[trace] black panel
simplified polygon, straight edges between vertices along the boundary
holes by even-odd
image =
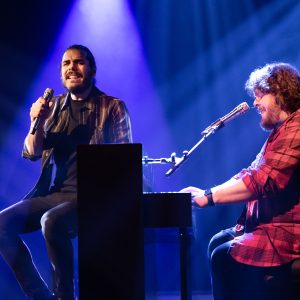
[[[79,292],[81,300],[100,299],[140,300],[144,298],[143,253],[143,243],[142,202],[142,150],[140,144],[123,144],[121,145],[90,145],[78,147],[78,180],[79,234],[78,238],[79,252]]]

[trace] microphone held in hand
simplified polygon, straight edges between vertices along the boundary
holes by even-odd
[[[211,132],[213,132],[223,127],[223,126],[237,117],[245,113],[250,109],[248,104],[245,102],[243,102],[236,107],[230,112],[223,117],[217,120],[210,125],[203,131],[201,133],[202,135],[206,135]]]
[[[53,97],[54,91],[53,89],[49,88],[47,88],[44,93],[42,98],[46,101],[47,104],[51,99]],[[31,131],[31,135],[32,134],[34,135],[36,131],[39,126],[39,125],[41,118],[38,116],[35,120],[33,127]]]

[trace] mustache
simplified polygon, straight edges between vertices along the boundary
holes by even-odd
[[[79,77],[83,77],[83,75],[79,72],[73,71],[69,71],[71,72],[66,73],[66,77],[74,76],[74,75]]]

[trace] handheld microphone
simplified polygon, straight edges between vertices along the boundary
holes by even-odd
[[[220,118],[207,127],[204,131],[201,132],[201,135],[206,135],[211,132],[213,132],[221,128],[234,119],[239,116],[245,113],[250,109],[248,104],[245,102],[243,102],[234,108],[234,109],[224,116]]]
[[[53,89],[49,88],[47,88],[44,93],[42,98],[46,101],[47,104],[51,99],[53,97],[54,91]],[[41,118],[38,116],[35,120],[33,127],[31,131],[31,135],[32,134],[34,135],[36,131],[39,126]]]

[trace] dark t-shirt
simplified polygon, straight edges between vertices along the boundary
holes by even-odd
[[[70,98],[70,106],[68,107],[69,113],[68,125],[65,131],[54,134],[53,139],[55,142],[54,152],[55,172],[53,187],[51,189],[52,191],[71,192],[77,192],[77,157],[76,153],[77,145],[84,144],[88,144],[90,137],[88,127],[86,124],[82,124],[81,117],[85,108],[85,101],[75,101]]]

